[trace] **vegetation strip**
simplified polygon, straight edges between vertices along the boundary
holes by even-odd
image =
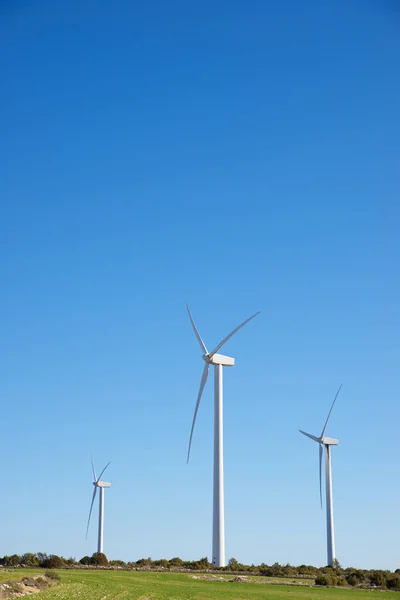
[[[44,553],[27,553],[21,556],[17,555],[5,556],[0,559],[0,574],[1,579],[5,580],[8,573],[16,572],[20,578],[20,568],[28,569],[34,567],[48,569],[47,574],[51,573],[53,569],[71,569],[84,571],[94,569],[103,569],[109,571],[141,571],[159,573],[179,573],[195,574],[199,578],[216,581],[227,581],[239,583],[264,583],[303,587],[323,586],[328,587],[350,587],[364,589],[386,589],[400,592],[400,568],[393,572],[386,570],[367,570],[351,568],[343,568],[336,562],[335,566],[319,568],[308,565],[295,566],[278,564],[244,565],[231,557],[227,567],[219,568],[212,567],[207,558],[203,558],[197,561],[185,561],[177,557],[170,559],[153,560],[149,558],[143,558],[133,562],[125,562],[121,560],[114,560],[108,561],[106,556],[101,553],[94,553],[91,557],[86,556],[78,561],[72,558],[67,559],[56,555],[48,555]]]

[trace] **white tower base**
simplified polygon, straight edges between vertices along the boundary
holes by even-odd
[[[333,514],[332,485],[331,462],[330,449],[330,445],[325,445],[325,454],[326,488],[326,508],[327,530],[327,564],[331,565],[336,558],[335,553],[334,521]]]
[[[104,487],[99,487],[99,519],[98,542],[98,547],[97,551],[100,553],[103,553],[103,537],[104,515]]]
[[[212,564],[215,566],[225,566],[225,542],[224,519],[224,483],[223,460],[223,364],[214,364],[214,474],[213,497],[213,533]]]

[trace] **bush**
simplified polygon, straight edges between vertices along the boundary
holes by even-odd
[[[48,582],[42,577],[38,577],[35,579],[36,587],[39,587],[37,588],[42,589],[48,586]]]
[[[169,568],[169,561],[166,559],[160,559],[156,561],[153,562],[154,566],[165,568]]]
[[[51,555],[47,558],[39,565],[43,568],[50,569],[62,568],[64,565],[64,560],[60,557],[56,555]]]
[[[109,566],[115,566],[122,567],[126,567],[126,565],[125,561],[116,559],[118,560],[112,560],[108,562]],[[90,559],[89,560],[90,562]]]
[[[400,591],[400,574],[395,573],[392,577],[390,577],[386,580],[386,584],[388,589]]]
[[[107,566],[108,564],[108,560],[104,553],[97,552],[92,555],[91,560],[91,564],[97,566]]]
[[[326,573],[328,574],[322,574],[318,576],[315,580],[315,584],[317,585],[324,586],[342,586],[346,585],[346,581],[343,577],[332,574]]]
[[[58,573],[51,571],[46,571],[45,574],[46,577],[50,579],[55,580],[59,582],[61,579]]]
[[[37,566],[39,563],[37,556],[33,553],[25,553],[21,558],[21,564],[28,566]]]
[[[359,581],[356,575],[355,574],[351,574],[351,575],[346,576],[346,580],[349,585],[353,586],[353,587],[358,585],[359,583]]]
[[[147,558],[142,558],[136,561],[136,565],[140,567],[151,567],[153,562],[150,556]]]
[[[194,562],[193,565],[195,569],[203,570],[204,569],[209,569],[211,565],[210,564],[208,560],[208,557],[204,557],[199,560]]]
[[[21,557],[19,555],[13,554],[15,555],[8,556],[4,556],[3,561],[4,566],[9,567],[15,567],[19,565],[21,561]]]
[[[333,583],[333,579],[332,575],[328,574],[322,574],[315,578],[315,584],[321,586],[329,586],[334,585]]]
[[[384,588],[386,587],[386,578],[383,572],[381,571],[372,571],[370,574],[369,579],[371,584],[379,587]]]
[[[169,562],[170,566],[175,567],[182,567],[183,561],[181,558],[177,557],[174,557],[169,560]]]
[[[91,563],[91,558],[89,556],[85,556],[80,559],[79,563],[83,565],[90,565]]]

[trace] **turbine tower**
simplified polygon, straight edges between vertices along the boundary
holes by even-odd
[[[97,479],[94,464],[91,460],[94,479],[93,483],[94,487],[94,490],[90,507],[86,533],[86,540],[87,538],[91,515],[96,495],[98,489],[100,490],[99,497],[99,510],[98,533],[98,537],[97,552],[103,553],[103,541],[104,519],[104,488],[111,488],[111,483],[101,481],[101,477],[108,466],[109,466],[110,462],[106,465]]]
[[[203,353],[202,358],[205,362],[193,418],[188,449],[187,463],[189,459],[193,433],[200,401],[207,379],[210,365],[214,366],[214,464],[213,487],[213,531],[212,554],[212,564],[216,566],[225,566],[225,543],[224,520],[224,487],[223,462],[223,366],[234,366],[234,358],[222,355],[217,353],[222,347],[235,333],[256,316],[260,313],[256,313],[242,323],[220,342],[213,351],[209,353],[192,318],[188,305],[187,306],[188,314],[195,334]]]
[[[322,508],[322,457],[325,448],[325,469],[326,491],[326,515],[327,537],[327,564],[330,565],[336,560],[335,549],[334,524],[333,511],[332,488],[331,457],[330,447],[334,445],[338,445],[338,440],[333,438],[325,437],[325,433],[332,410],[343,384],[341,384],[333,401],[320,437],[314,436],[301,430],[298,430],[303,434],[319,444],[319,474],[320,494],[321,510]]]

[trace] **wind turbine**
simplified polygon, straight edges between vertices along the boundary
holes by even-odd
[[[186,305],[192,327],[203,353],[202,358],[205,362],[193,418],[188,449],[187,462],[189,462],[190,452],[194,427],[201,398],[207,379],[210,365],[214,365],[214,464],[213,487],[213,532],[212,555],[212,564],[216,566],[225,566],[225,543],[224,520],[224,488],[223,463],[223,366],[234,366],[234,358],[222,355],[217,353],[222,347],[235,333],[256,316],[260,313],[256,313],[242,323],[220,342],[212,352],[208,352],[191,315],[188,305]]]
[[[333,438],[325,437],[325,433],[332,410],[343,384],[341,384],[333,401],[320,437],[314,436],[301,430],[298,430],[303,434],[319,444],[319,474],[320,494],[321,510],[322,508],[322,456],[325,448],[325,467],[326,489],[326,513],[327,535],[327,564],[330,565],[336,560],[335,551],[334,522],[333,513],[332,486],[331,459],[330,446],[338,445],[338,440]]]
[[[98,489],[100,490],[99,497],[99,511],[98,534],[98,539],[97,552],[103,553],[103,540],[104,518],[104,488],[111,488],[111,483],[101,481],[101,477],[108,466],[109,466],[110,462],[106,465],[97,479],[93,461],[91,460],[94,479],[93,483],[94,487],[94,490],[90,507],[86,533],[86,540],[87,538],[91,515],[96,494]]]

